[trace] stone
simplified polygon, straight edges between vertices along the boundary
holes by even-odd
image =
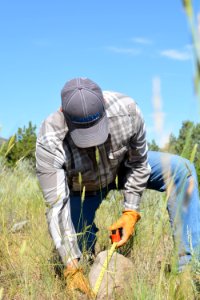
[[[11,231],[13,233],[17,232],[23,229],[29,222],[28,220],[25,220],[18,223],[15,223],[12,228]]]
[[[133,269],[133,264],[131,260],[120,254],[115,251],[110,261],[107,269],[104,274],[97,296],[96,300],[107,300],[107,299],[111,300],[117,299],[117,295],[120,296],[124,295],[127,288],[131,286],[131,282]],[[90,270],[89,274],[89,278],[90,284],[93,289],[101,271],[103,265],[108,255],[108,250],[99,253],[96,258]]]

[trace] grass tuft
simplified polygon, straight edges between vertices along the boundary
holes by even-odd
[[[53,243],[49,235],[45,215],[45,207],[42,195],[35,174],[27,162],[23,161],[18,163],[17,167],[13,170],[2,167],[0,175],[0,197],[1,201],[0,212],[0,299],[68,299],[62,272],[62,265],[59,261],[57,252],[55,255]],[[150,191],[146,191],[143,196],[141,213],[142,217],[138,223],[134,237],[120,252],[130,258],[134,265],[132,276],[132,285],[121,299],[155,299],[196,299],[197,294],[189,270],[182,279],[173,270],[173,265],[176,258],[173,249],[173,244],[166,206],[166,194]],[[98,228],[96,251],[98,252],[111,247],[107,228],[120,216],[122,209],[122,194],[117,191],[111,191],[102,203],[96,213],[95,222]],[[16,223],[23,224],[15,231],[11,230]],[[198,262],[194,262],[197,272],[199,269]],[[173,271],[169,272],[169,265],[171,266]],[[85,269],[89,271],[88,264]]]

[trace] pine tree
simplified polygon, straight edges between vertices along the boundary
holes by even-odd
[[[33,164],[35,164],[35,155],[36,135],[36,126],[32,126],[32,122],[29,122],[28,127],[18,128],[16,135],[14,136],[15,140],[15,143],[11,150],[6,157],[6,158],[8,165],[13,166],[19,161],[23,159],[27,159]]]
[[[148,149],[154,151],[159,151],[160,149],[158,145],[156,143],[154,139],[150,142],[148,142]]]

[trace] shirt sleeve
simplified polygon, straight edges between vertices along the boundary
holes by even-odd
[[[125,162],[125,166],[127,169],[126,179],[123,192],[125,201],[124,202],[124,208],[138,211],[142,194],[146,186],[151,170],[150,166],[147,160],[147,153],[148,149],[147,145],[146,136],[145,124],[140,110],[136,104],[134,111],[131,112],[134,125],[134,132],[131,138],[129,143],[128,158]]]
[[[73,259],[81,257],[81,253],[77,243],[77,236],[71,219],[69,189],[64,168],[64,162],[65,160],[63,147],[56,144],[53,150],[52,136],[51,141],[47,142],[49,135],[45,135],[37,140],[36,151],[36,166],[37,176],[46,202],[47,208],[46,214],[50,233],[56,247],[65,265]],[[51,147],[47,146],[51,144]]]

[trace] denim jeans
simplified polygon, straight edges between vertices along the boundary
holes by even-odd
[[[95,195],[87,195],[82,203],[80,194],[74,193],[77,195],[73,195],[73,192],[70,197],[71,215],[73,224],[77,233],[78,233],[78,243],[81,250],[82,251],[86,248],[89,252],[94,252],[94,249],[96,237],[96,233],[98,229],[94,223],[94,221],[95,213],[102,201],[106,196],[106,195],[112,188],[108,189],[104,187],[100,193],[99,192]],[[113,184],[109,187],[114,186]]]
[[[175,246],[178,252],[178,270],[181,271],[186,264],[191,260],[193,254],[199,257],[200,239],[200,203],[197,177],[194,165],[187,160],[179,156],[160,152],[149,151],[148,156],[151,169],[151,174],[147,186],[148,189],[153,189],[161,192],[166,191],[168,195],[167,208],[172,229]]]
[[[169,218],[172,229],[175,246],[178,252],[179,259],[178,262],[178,269],[181,271],[184,266],[191,260],[193,253],[198,253],[200,244],[200,206],[197,177],[196,172],[193,165],[187,160],[179,156],[170,154],[153,151],[148,151],[148,160],[151,167],[151,174],[147,183],[147,189],[152,189],[161,192],[166,191],[168,199],[167,204],[167,209],[169,214]],[[81,232],[84,225],[92,225],[87,236],[87,247],[93,247],[95,239],[95,234],[97,229],[93,223],[96,210],[108,191],[109,190],[103,189],[102,193],[94,196],[87,196],[82,205],[81,202],[80,196],[71,196],[71,210],[73,223],[77,232]],[[80,238],[80,247],[82,246]]]

